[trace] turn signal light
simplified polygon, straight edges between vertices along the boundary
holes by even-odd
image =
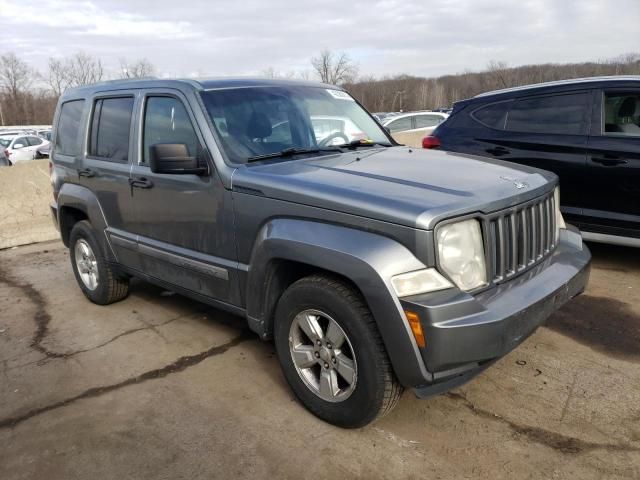
[[[405,314],[408,321],[417,344],[421,348],[425,348],[426,343],[421,323],[418,314],[410,311],[405,310]]]

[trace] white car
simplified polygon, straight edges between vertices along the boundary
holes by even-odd
[[[49,145],[48,141],[37,136],[28,134],[21,134],[17,135],[10,135],[0,136],[0,146],[3,150],[5,155],[11,164],[14,165],[19,162],[32,160],[39,157],[38,149]]]
[[[418,132],[422,133],[426,136],[432,133],[438,125],[445,121],[450,116],[445,113],[424,111],[399,114],[392,117],[385,118],[383,125],[391,134],[399,132]]]
[[[355,123],[348,118],[331,116],[310,116],[314,135],[319,146],[331,146],[345,144],[349,143],[355,140],[365,140],[367,136]],[[271,142],[284,141],[291,136],[288,119],[275,124],[272,128],[272,133],[269,138]],[[220,129],[225,132],[226,125]]]

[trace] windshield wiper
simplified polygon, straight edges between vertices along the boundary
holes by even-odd
[[[385,143],[369,141],[358,140],[354,140],[348,143],[338,145],[335,147],[342,148],[355,149],[359,147],[366,147],[381,146],[388,147],[393,146],[389,143]]]
[[[266,159],[277,158],[285,158],[300,154],[314,153],[325,152],[339,152],[342,150],[338,147],[312,148],[298,148],[292,147],[276,152],[267,154],[257,155],[248,158],[246,162],[252,162]]]

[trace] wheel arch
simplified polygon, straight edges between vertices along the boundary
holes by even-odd
[[[83,186],[75,184],[65,183],[61,187],[57,197],[58,217],[58,222],[63,243],[68,247],[70,234],[73,227],[78,221],[87,220],[95,230],[104,254],[108,260],[115,260],[115,256],[108,241],[105,231],[107,227],[107,222],[97,197],[92,191]]]
[[[336,225],[297,219],[285,218],[273,220],[264,225],[257,237],[252,253],[247,280],[247,316],[250,328],[264,338],[269,338],[273,331],[275,309],[278,300],[287,287],[300,278],[315,273],[323,273],[343,279],[360,292],[373,315],[398,378],[405,385],[415,385],[423,383],[431,378],[425,367],[409,326],[406,321],[400,304],[392,289],[389,279],[395,274],[425,268],[423,264],[405,247],[392,239],[378,234]]]

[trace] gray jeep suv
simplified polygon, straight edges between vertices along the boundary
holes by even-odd
[[[263,339],[273,339],[286,380],[305,407],[320,418],[343,427],[360,427],[391,410],[406,387],[420,397],[441,393],[472,378],[526,339],[550,314],[584,289],[589,275],[590,254],[575,229],[565,225],[560,214],[556,175],[537,169],[447,152],[415,150],[396,144],[383,129],[348,93],[334,86],[315,83],[256,79],[220,79],[216,80],[135,80],[108,82],[67,91],[60,100],[55,114],[52,151],[53,217],[70,252],[73,271],[84,294],[95,303],[108,304],[125,298],[132,275],[246,318],[249,328]]]

